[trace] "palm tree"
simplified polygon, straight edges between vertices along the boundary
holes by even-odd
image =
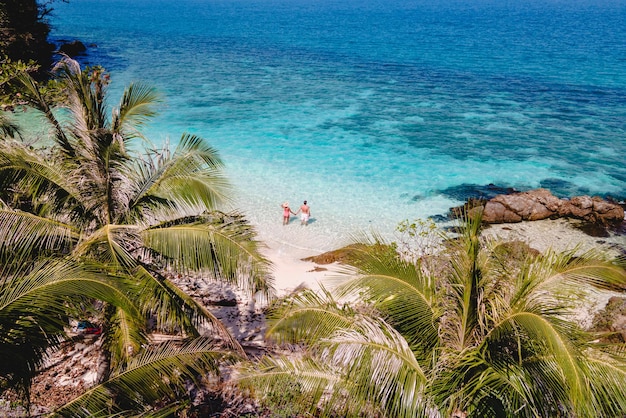
[[[254,231],[240,214],[219,212],[220,205],[228,202],[229,186],[221,173],[222,163],[216,151],[195,135],[184,134],[175,150],[149,148],[143,153],[137,152],[135,140],[142,138],[138,129],[153,114],[158,98],[153,89],[139,84],[130,85],[125,91],[118,107],[108,113],[105,94],[108,78],[99,68],[82,71],[75,61],[65,58],[58,67],[59,76],[65,86],[66,109],[60,111],[54,107],[35,81],[26,74],[21,77],[23,99],[50,121],[52,148],[37,150],[9,138],[0,141],[0,247],[21,257],[36,260],[43,256],[67,255],[76,260],[101,265],[104,273],[129,281],[143,290],[133,294],[145,320],[137,321],[112,304],[107,306],[105,314],[106,345],[110,354],[110,370],[120,370],[147,340],[147,318],[156,319],[156,328],[168,331],[181,330],[186,337],[198,337],[200,326],[208,326],[223,345],[242,355],[243,351],[221,323],[203,307],[179,289],[168,277],[169,272],[198,274],[205,279],[231,283],[247,291],[270,298],[274,292],[267,262],[260,254]]]
[[[591,288],[625,291],[626,274],[621,266],[591,253],[575,255],[575,251],[559,254],[550,251],[543,255],[524,253],[522,257],[513,257],[509,246],[489,240],[480,240],[480,218],[467,220],[462,236],[447,241],[447,250],[435,257],[425,257],[412,264],[399,256],[391,247],[373,242],[356,254],[346,280],[333,291],[319,294],[305,291],[277,305],[268,335],[279,343],[301,344],[301,356],[268,357],[258,366],[249,367],[240,381],[243,385],[256,387],[260,394],[275,395],[280,387],[283,393],[279,399],[287,399],[303,413],[334,416],[455,417],[621,417],[626,409],[626,345],[601,343],[597,335],[584,331],[571,316]],[[294,389],[288,396],[284,394],[286,388]]]

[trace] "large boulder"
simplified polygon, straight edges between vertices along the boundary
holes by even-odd
[[[578,196],[571,199],[560,199],[551,194],[546,188],[507,195],[499,195],[486,202],[483,209],[483,221],[487,223],[508,223],[565,217],[580,219],[588,222],[605,224],[621,224],[624,220],[624,210],[620,205],[602,199],[598,197]]]
[[[59,51],[71,57],[75,57],[85,53],[87,49],[85,45],[79,40],[76,40],[64,43],[60,46]]]

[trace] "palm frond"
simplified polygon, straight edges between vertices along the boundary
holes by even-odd
[[[13,257],[17,254],[41,255],[46,252],[68,252],[72,246],[79,238],[78,232],[70,225],[61,222],[27,213],[8,210],[0,210],[0,258],[4,258],[4,254],[9,254]]]
[[[0,356],[3,360],[0,373],[3,377],[19,381],[18,386],[22,386],[27,393],[30,380],[37,370],[43,363],[47,349],[56,346],[65,332],[69,322],[67,314],[73,304],[80,305],[85,298],[92,298],[108,302],[121,307],[129,312],[137,312],[123,282],[113,281],[107,276],[100,273],[100,268],[68,260],[50,260],[25,263],[16,262],[4,265],[0,270]]]
[[[80,208],[81,202],[80,192],[74,185],[68,175],[67,167],[58,165],[53,161],[46,160],[44,156],[39,155],[26,148],[22,143],[5,141],[0,143],[0,184],[4,191],[12,190],[22,198],[29,199],[31,205],[37,205],[37,210],[41,212],[41,205],[49,206],[53,212],[62,210],[72,217],[72,211],[85,209]]]
[[[114,372],[109,380],[93,388],[56,411],[55,413],[64,416],[89,416],[100,411],[112,412],[126,410],[142,411],[144,406],[163,399],[173,399],[181,396],[180,389],[184,388],[186,381],[192,381],[197,385],[202,375],[206,374],[219,375],[219,366],[236,360],[231,353],[222,351],[211,339],[199,338],[182,344],[169,342],[152,349],[146,349],[125,366]]]
[[[351,327],[356,320],[356,311],[349,306],[336,301],[330,293],[322,287],[318,293],[310,290],[303,290],[284,299],[275,302],[266,315],[268,322],[266,336],[280,344],[290,343],[295,344],[305,343],[313,344],[331,336],[339,329]]]
[[[6,114],[5,112],[0,112],[0,135],[7,137],[15,137],[21,135],[19,126],[12,121]]]
[[[545,316],[532,312],[513,312],[507,321],[495,326],[490,338],[500,339],[503,333],[509,334],[513,328],[518,333],[523,331],[524,338],[532,340],[532,347],[537,357],[544,358],[554,363],[559,373],[555,373],[556,380],[543,383],[550,385],[551,390],[558,390],[558,388],[566,388],[570,400],[583,401],[587,387],[584,374],[580,368],[579,359],[581,354],[574,341],[570,340],[556,321],[549,321]],[[524,350],[528,350],[531,346],[526,341]],[[525,357],[530,355],[526,352]]]
[[[107,315],[107,322],[106,345],[110,354],[111,367],[115,368],[128,363],[134,354],[139,352],[142,345],[147,343],[145,320],[143,316],[137,315],[130,315],[122,309],[113,307],[109,310],[115,312],[111,315]]]
[[[100,73],[90,75],[87,71],[83,71],[77,61],[65,56],[56,64],[53,71],[57,73],[61,79],[67,83],[66,94],[69,104],[69,109],[72,114],[72,125],[74,134],[78,136],[85,142],[84,145],[91,149],[93,145],[87,132],[95,132],[106,127],[106,112],[105,89],[104,82],[100,77]]]
[[[132,225],[119,225],[107,224],[102,227],[89,236],[84,238],[74,249],[75,256],[87,256],[97,260],[110,266],[115,269],[122,267],[132,269],[137,263],[135,256],[131,253],[131,249],[139,248],[141,243],[139,228]]]
[[[161,255],[168,265],[176,269],[209,272],[211,279],[228,282],[250,293],[260,292],[267,297],[273,297],[272,279],[268,273],[269,263],[259,252],[259,243],[254,239],[254,232],[250,226],[239,219],[236,218],[219,223],[200,219],[180,220],[180,224],[168,224],[147,229],[142,232],[145,246]]]
[[[61,124],[57,119],[52,109],[47,100],[40,91],[37,83],[27,72],[23,72],[16,77],[22,87],[21,91],[23,99],[33,108],[43,113],[54,128],[54,139],[66,156],[70,157],[76,156],[74,146],[66,134]]]
[[[457,238],[448,240],[449,269],[445,276],[446,284],[446,309],[449,313],[442,338],[449,345],[454,345],[459,351],[472,346],[483,333],[485,324],[481,320],[481,303],[485,290],[485,285],[490,279],[484,274],[490,270],[490,257],[482,252],[480,237],[481,229],[481,212],[472,217],[466,216],[462,218],[461,232]]]
[[[144,315],[149,316],[155,319],[157,328],[167,331],[172,331],[179,328],[188,336],[195,337],[199,336],[200,327],[215,339],[223,342],[226,346],[245,358],[244,350],[220,320],[216,318],[213,314],[169,280],[151,273],[143,267],[139,267],[133,276],[139,287],[143,289],[141,303],[143,307]]]
[[[191,158],[198,159],[202,164],[204,166],[210,169],[220,169],[223,167],[223,163],[216,148],[209,146],[206,140],[196,135],[186,133],[182,135],[174,154],[175,159],[186,159]]]
[[[351,329],[338,330],[334,335],[320,343],[321,358],[327,358],[332,365],[346,371],[346,379],[352,381],[353,387],[349,396],[363,401],[376,399],[391,416],[417,416],[425,414],[427,410],[425,387],[429,380],[429,376],[416,359],[406,340],[392,327],[381,319],[360,317]]]
[[[598,417],[609,417],[618,416],[626,410],[626,394],[623,388],[626,387],[626,363],[625,356],[618,357],[602,355],[598,356],[592,355],[581,366],[588,369],[585,374],[589,376],[596,376],[597,378],[589,381],[591,395],[591,400],[587,400],[590,407],[596,413]]]
[[[448,353],[443,355],[446,367],[441,369],[431,386],[433,396],[437,399],[437,404],[446,407],[449,411],[460,410],[476,416],[508,416],[513,410],[518,417],[556,416],[564,411],[581,411],[582,404],[574,402],[561,366],[552,355],[546,354],[550,348],[535,341],[523,334],[523,328],[510,332],[503,332],[497,335],[491,334],[484,345],[467,349],[462,352]],[[580,360],[572,358],[576,363]]]
[[[230,186],[222,171],[222,163],[217,151],[208,145],[202,138],[192,135],[184,134],[176,150],[171,156],[168,149],[161,150],[151,157],[137,165],[137,177],[134,181],[134,192],[129,207],[134,211],[144,211],[149,210],[162,218],[172,212],[192,215],[196,215],[205,211],[215,210],[220,204],[228,201]]]
[[[55,302],[60,298],[75,295],[102,300],[123,308],[128,311],[136,311],[135,305],[128,295],[129,290],[121,279],[117,278],[113,279],[108,274],[104,273],[101,265],[91,264],[83,262],[78,263],[70,260],[44,260],[28,266],[28,270],[10,274],[4,271],[2,273],[4,277],[8,276],[17,279],[5,280],[1,283],[3,292],[0,296],[0,309],[5,314],[12,311],[19,312],[28,311],[28,307],[44,305],[62,312],[66,309]]]
[[[389,416],[400,417],[432,416],[437,415],[423,390],[426,382],[425,374],[415,359],[406,341],[383,321],[371,320],[359,317],[350,330],[338,330],[328,338],[320,340],[311,353],[313,357],[309,358],[305,353],[305,358],[269,357],[262,359],[258,366],[243,368],[236,381],[244,387],[250,387],[262,392],[269,401],[295,410],[300,413],[312,413],[316,416],[361,416],[365,413],[381,413],[377,406],[381,406]]]
[[[565,253],[565,257],[558,257],[550,252],[547,256],[553,259],[558,259],[554,263],[555,272],[567,280],[571,280],[579,284],[585,284],[593,286],[596,289],[622,292],[626,292],[626,270],[623,263],[619,260],[607,260],[606,256],[596,250],[592,250],[579,254]]]
[[[328,408],[320,410],[323,399],[331,398],[335,399],[334,406],[343,412],[342,416],[349,417],[357,415],[363,410],[354,408],[350,412],[345,404],[350,401],[348,397],[341,403],[338,398],[343,393],[340,389],[342,385],[341,377],[336,370],[331,369],[322,363],[310,358],[298,359],[286,357],[264,357],[256,364],[249,364],[239,369],[240,373],[234,378],[235,383],[246,389],[255,391],[256,395],[273,409],[290,411],[293,416],[332,416]]]
[[[155,106],[159,101],[159,97],[154,88],[140,83],[133,83],[126,88],[124,92],[118,109],[113,111],[112,130],[118,133],[123,133],[125,137],[132,138],[135,134],[135,129],[156,114]]]
[[[334,290],[340,300],[357,300],[372,304],[373,307],[380,311],[409,342],[415,351],[416,355],[429,357],[438,340],[437,318],[438,308],[435,303],[435,278],[421,272],[420,264],[414,264],[401,259],[396,252],[388,249],[380,250],[381,242],[376,245],[369,245],[355,254],[353,262],[358,266],[358,270],[346,269],[347,274],[351,274],[351,278],[340,285]]]

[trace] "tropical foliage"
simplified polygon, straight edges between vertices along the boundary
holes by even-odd
[[[300,413],[319,416],[461,417],[619,417],[626,409],[626,345],[601,343],[598,335],[584,331],[572,314],[585,303],[583,299],[591,288],[618,291],[626,290],[626,274],[619,262],[601,259],[600,254],[570,252],[559,254],[550,251],[542,255],[527,251],[514,251],[512,246],[480,238],[480,219],[467,220],[461,236],[447,240],[445,249],[436,256],[423,256],[416,263],[399,256],[393,247],[375,240],[356,254],[343,282],[331,291],[316,292],[304,291],[276,305],[268,335],[277,342],[300,348],[297,355],[267,357],[258,365],[248,367],[239,382],[272,402],[290,398],[290,407],[297,407]]]
[[[90,389],[82,395],[55,411],[55,415],[76,417],[113,416],[166,416],[190,408],[186,387],[191,383],[200,388],[206,381],[206,375],[220,375],[220,368],[231,364],[239,358],[236,354],[227,352],[212,338],[199,337],[185,342],[169,342],[144,350],[129,362],[113,372],[107,381]],[[151,405],[156,408],[147,408]]]
[[[215,359],[216,340],[220,347],[242,355],[242,349],[217,319],[172,282],[172,274],[197,274],[199,279],[222,281],[269,298],[273,290],[267,262],[260,254],[254,231],[241,215],[218,210],[229,201],[230,188],[222,173],[222,163],[216,151],[197,135],[183,134],[175,151],[153,147],[141,135],[139,129],[154,113],[158,98],[153,89],[141,84],[130,85],[124,92],[119,105],[110,111],[105,96],[109,77],[99,68],[82,70],[74,60],[64,59],[57,68],[58,75],[66,89],[62,110],[29,75],[24,72],[14,79],[20,82],[21,99],[46,118],[51,134],[45,148],[37,149],[9,136],[0,141],[0,256],[4,264],[13,271],[26,262],[36,263],[45,258],[62,258],[82,266],[93,266],[96,272],[108,280],[131,284],[125,294],[139,314],[130,315],[120,304],[106,303],[101,312],[110,367],[102,377],[103,382],[136,366],[131,360],[147,342],[149,319],[156,323],[153,328],[165,332],[181,332],[184,337],[195,338],[203,334],[212,336],[213,345],[197,340],[195,347],[205,347]],[[12,134],[11,124],[3,123],[4,134]],[[140,153],[139,139],[149,145]],[[93,297],[110,303],[109,298]],[[187,363],[193,357],[186,353]],[[172,354],[171,346],[164,351]]]
[[[51,28],[45,21],[45,16],[51,12],[51,3],[55,0],[42,2],[35,0],[3,0],[0,4],[0,60],[5,57],[13,61],[36,62],[42,70],[39,75],[43,77],[51,65],[54,45],[48,42],[47,38]]]
[[[141,318],[141,314],[129,296],[133,293],[133,286],[121,277],[113,279],[102,272],[102,268],[84,263],[77,263],[71,260],[59,258],[55,259],[6,263],[0,269],[0,356],[2,360],[0,367],[0,392],[10,388],[27,399],[31,380],[43,363],[47,349],[57,347],[64,337],[72,313],[79,312],[86,298],[97,299],[122,309],[129,318]]]

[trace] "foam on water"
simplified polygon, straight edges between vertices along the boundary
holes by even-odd
[[[162,114],[146,130],[154,142],[175,141],[184,131],[201,135],[220,151],[236,191],[236,204],[259,228],[262,238],[278,244],[320,252],[345,243],[351,234],[371,228],[390,235],[398,221],[442,214],[468,197],[463,188],[490,184],[521,189],[548,187],[557,195],[595,194],[625,196],[626,73],[623,69],[626,46],[625,4],[616,0],[542,3],[534,0],[504,3],[487,0],[471,3],[449,0],[434,4],[424,0],[365,1],[303,0],[161,1],[73,0],[68,4],[56,4],[53,36],[57,39],[77,38],[95,45],[84,61],[104,65],[112,74],[111,96],[118,97],[124,85],[139,79],[154,85],[164,94]],[[313,218],[309,226],[301,229],[298,221],[282,228],[280,205],[286,199],[296,208],[305,198],[311,203]]]

